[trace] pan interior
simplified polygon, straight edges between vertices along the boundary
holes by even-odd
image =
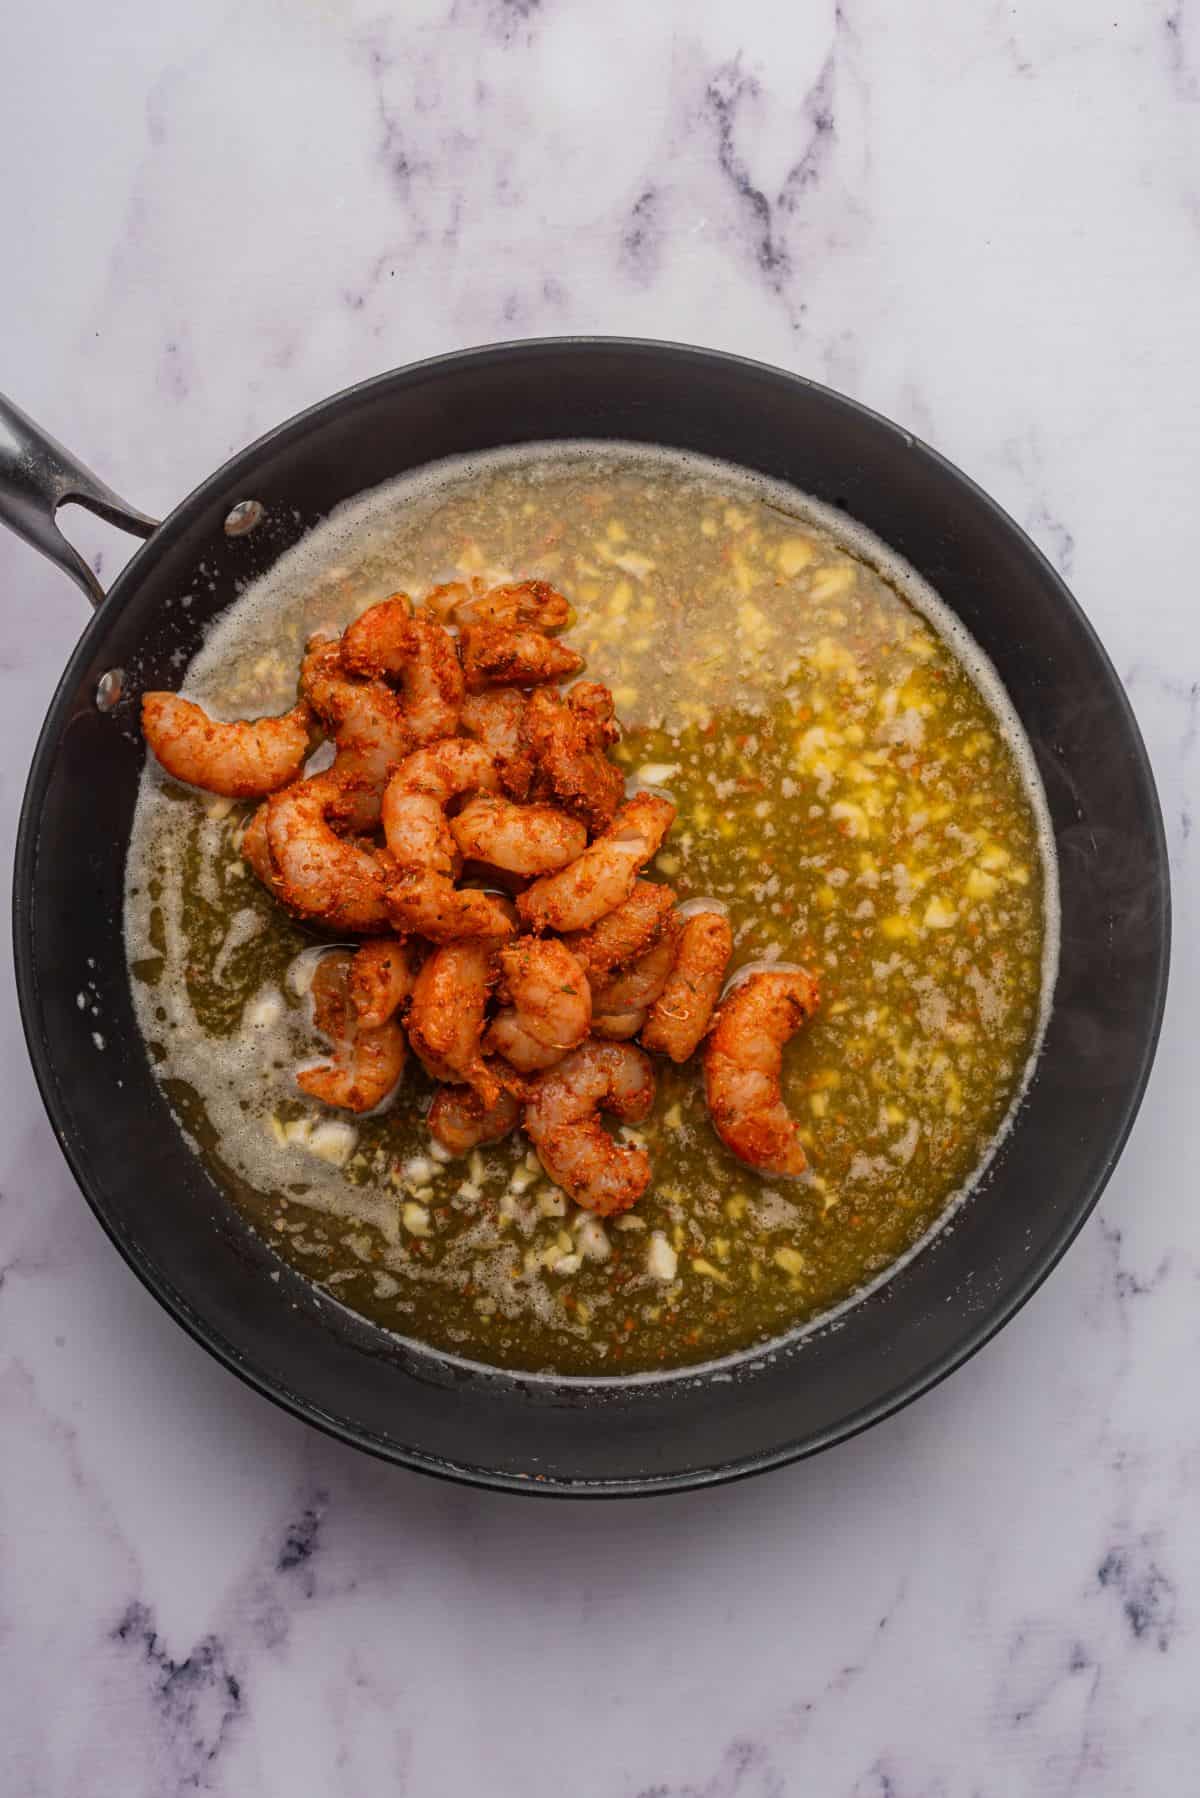
[[[403,1089],[382,1114],[360,1120],[303,1099],[293,1069],[323,1052],[301,996],[323,939],[296,926],[248,879],[237,847],[254,807],[188,794],[147,767],[128,864],[126,935],[139,1021],[178,1121],[225,1190],[280,1256],[376,1323],[461,1358],[557,1376],[665,1375],[759,1351],[766,1341],[812,1329],[880,1283],[944,1225],[992,1158],[1029,1078],[1049,1010],[1057,953],[1057,886],[1048,811],[1031,753],[994,669],[929,587],[883,545],[828,506],[728,465],[629,444],[538,444],[444,463],[352,501],[288,553],[220,619],[186,673],[186,690],[220,716],[271,714],[291,706],[302,646],[400,587],[418,596],[441,579],[534,577],[561,581],[580,614],[567,638],[621,700],[623,770],[675,787],[680,823],[653,871],[693,905],[715,896],[732,913],[737,968],[779,956],[815,965],[832,994],[788,1059],[786,1093],[803,1126],[814,1171],[796,1187],[748,1174],[710,1131],[697,1067],[658,1063],[658,1104],[638,1134],[649,1145],[655,1176],[635,1215],[606,1229],[548,1185],[521,1135],[445,1167],[430,1157],[429,1086],[411,1062]]]

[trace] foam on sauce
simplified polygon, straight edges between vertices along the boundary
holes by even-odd
[[[903,976],[922,1041],[943,1039],[969,993],[985,1030],[1009,1024],[1015,1054],[996,1073],[995,1120],[962,1178],[838,1291],[834,1268],[806,1272],[814,1224],[861,1188],[911,1166],[927,1131],[915,1105],[888,1139],[847,1146],[838,1198],[764,1188],[717,1150],[692,1075],[660,1067],[660,1098],[649,1130],[661,1178],[636,1215],[606,1230],[549,1189],[521,1138],[452,1164],[431,1149],[407,1081],[388,1119],[354,1119],[298,1099],[292,1074],[319,1053],[306,996],[320,947],[281,915],[234,853],[244,808],[182,792],[147,767],[127,861],[126,942],[138,1019],[182,1124],[241,1206],[295,1264],[393,1329],[469,1359],[598,1376],[624,1372],[611,1350],[616,1317],[637,1316],[625,1362],[632,1374],[709,1363],[825,1320],[907,1260],[946,1220],[993,1154],[1027,1083],[1050,1009],[1058,951],[1057,880],[1048,810],[1028,745],[995,670],[939,598],[884,545],[828,507],[727,464],[629,444],[540,444],[439,464],[354,500],[311,533],[217,620],[187,671],[185,691],[218,716],[260,715],[291,704],[302,643],[401,587],[418,596],[438,581],[474,572],[491,581],[536,574],[560,581],[580,616],[570,639],[588,650],[588,676],[613,684],[635,784],[673,790],[682,816],[658,863],[690,909],[731,909],[739,942],[733,970],[798,960],[780,895],[798,893],[820,947],[823,987],[848,950],[811,900],[814,889],[832,895],[828,916],[858,934],[877,928],[880,878],[922,942],[961,922],[961,908],[926,892],[912,854],[871,880],[867,868],[802,871],[802,830],[837,830],[847,849],[876,842],[877,826],[845,792],[846,757],[833,724],[795,725],[795,766],[741,820],[738,844],[791,830],[785,862],[747,888],[711,878],[704,814],[743,804],[746,774],[713,774],[711,718],[731,716],[748,749],[740,765],[772,767],[780,731],[808,694],[775,630],[758,563],[737,545],[760,535],[777,567],[833,619],[855,562],[929,624],[986,704],[1017,779],[1037,857],[1038,957],[1028,1028],[1011,1026],[1012,980],[964,963],[955,990],[915,968],[912,936],[870,964],[875,985]],[[705,663],[704,605],[682,634],[670,603],[686,586],[685,521],[733,533],[729,596],[738,634]],[[680,1344],[654,1310],[715,1312],[757,1265],[756,1287],[786,1274],[792,1285],[753,1328],[731,1324]],[[623,492],[646,488],[648,515],[678,516],[683,574],[647,556]],[[901,762],[923,750],[931,716],[903,700],[922,673],[919,661],[878,729]],[[553,514],[567,482],[578,505],[602,495],[585,543],[554,538]],[[431,1326],[428,1305],[469,1273],[473,1313]],[[812,650],[813,682],[842,680],[836,622]],[[713,1170],[701,1201],[671,1187],[672,1157]],[[503,556],[523,513],[541,535],[508,565]],[[807,1097],[816,1127],[826,1115],[809,1066],[788,1098]],[[201,990],[188,975],[197,959],[197,906],[211,971]],[[573,1276],[587,1300],[564,1312],[564,1285]],[[764,1250],[738,1260],[751,1220]]]

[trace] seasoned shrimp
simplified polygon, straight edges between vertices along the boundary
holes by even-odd
[[[141,715],[144,737],[165,771],[175,779],[224,796],[238,798],[262,797],[283,788],[297,777],[308,754],[313,726],[312,711],[303,699],[283,715],[252,720],[220,721],[209,718],[202,708],[175,692],[150,691],[142,696]]]
[[[394,773],[384,794],[382,815],[387,847],[398,867],[387,902],[398,929],[443,943],[466,937],[512,935],[512,923],[497,899],[480,892],[456,889],[452,883],[459,866],[457,850],[445,816],[445,806],[459,794],[497,791],[500,780],[494,759],[481,744],[461,739],[447,739],[414,752]]]
[[[587,831],[580,822],[551,806],[538,804],[518,805],[504,798],[488,795],[470,799],[448,826],[462,856],[516,874],[534,876],[556,871],[578,858],[587,845]]]
[[[385,933],[390,923],[385,897],[390,870],[380,854],[338,836],[328,820],[338,816],[344,797],[339,781],[328,773],[297,783],[271,799],[266,806],[265,833],[267,849],[275,874],[275,889],[286,907],[333,930],[362,935]]]
[[[533,580],[504,584],[487,589],[482,581],[474,579],[470,582],[450,582],[435,588],[426,596],[423,607],[443,622],[462,627],[481,624],[489,624],[508,628],[527,627],[550,634],[565,629],[572,619],[572,610],[565,597],[545,581]]]
[[[733,934],[728,918],[718,910],[695,911],[683,921],[670,975],[653,1005],[641,1035],[642,1045],[653,1052],[663,1053],[676,1063],[684,1063],[694,1052],[708,1029],[733,949]]]
[[[263,802],[246,822],[241,841],[241,855],[261,882],[279,902],[283,903],[278,873],[273,863],[266,831],[267,804]]]
[[[514,934],[514,927],[497,896],[468,888],[456,888],[451,879],[434,871],[419,868],[400,870],[387,891],[387,904],[391,921],[398,930],[422,936],[434,943],[444,944],[468,938],[504,939]]]
[[[428,1126],[435,1140],[453,1155],[464,1155],[479,1145],[500,1140],[512,1132],[520,1119],[520,1102],[512,1093],[501,1089],[492,1105],[485,1105],[477,1091],[466,1086],[440,1086],[435,1094],[428,1116]]]
[[[352,956],[344,951],[334,951],[321,957],[312,981],[313,1015],[316,1028],[331,1040],[334,1052],[328,1061],[300,1069],[296,1077],[300,1089],[326,1104],[358,1113],[374,1110],[395,1087],[402,1074],[406,1057],[404,1032],[394,1019],[370,1028],[357,1015],[351,1000]]]
[[[593,985],[606,982],[615,970],[635,960],[647,951],[659,934],[675,903],[675,895],[669,886],[639,879],[627,900],[585,931],[568,937],[568,945],[582,963]]]
[[[361,1027],[378,1028],[388,1021],[411,996],[416,976],[416,959],[411,945],[403,939],[385,936],[363,944],[354,955],[349,984],[350,998]]]
[[[418,615],[425,615],[444,625],[458,626],[461,622],[460,611],[486,592],[486,582],[477,577],[467,580],[456,580],[438,584],[428,591],[418,607]]]
[[[675,958],[679,931],[674,919],[668,919],[650,949],[610,981],[593,988],[593,1028],[596,1035],[609,1039],[624,1039],[636,1035],[645,1022],[650,1008],[658,998],[668,981]]]
[[[460,640],[462,663],[468,691],[476,691],[492,685],[514,685],[519,687],[564,680],[584,666],[582,656],[564,644],[533,630],[489,624],[467,626]]]
[[[342,660],[350,672],[397,681],[404,695],[404,715],[416,742],[423,745],[451,735],[456,731],[463,698],[463,677],[453,640],[442,626],[427,618],[410,616],[410,603],[405,595],[398,594],[371,607],[347,627],[342,639]]]
[[[382,819],[387,847],[400,868],[422,868],[450,877],[458,870],[457,853],[444,810],[453,799],[467,793],[498,792],[499,776],[494,759],[482,745],[453,737],[415,751],[396,769],[389,782],[383,800]]]
[[[649,1058],[632,1044],[588,1042],[534,1080],[524,1112],[524,1124],[546,1174],[581,1206],[606,1217],[629,1209],[646,1189],[652,1175],[649,1157],[641,1147],[617,1144],[607,1135],[596,1113],[601,1110],[631,1123],[645,1119],[653,1104],[656,1082]]]
[[[530,696],[522,718],[522,735],[538,773],[559,803],[579,818],[594,832],[604,831],[610,825],[625,792],[622,772],[608,757],[606,748],[620,736],[614,720],[612,696],[608,689],[594,682],[581,682],[571,689],[565,701],[558,693],[541,689]]]
[[[241,855],[278,905],[301,919],[307,917],[291,900],[287,887],[277,868],[271,851],[267,828],[269,801],[264,801],[251,816],[244,827],[240,847]],[[341,806],[340,800],[337,807],[339,823]]]
[[[485,1051],[501,1055],[522,1074],[551,1066],[588,1036],[592,1016],[591,991],[579,961],[562,943],[552,939],[522,938],[500,950],[500,964],[510,1004],[495,1017],[484,1040]]]
[[[516,901],[522,922],[531,929],[570,932],[586,929],[630,898],[640,870],[656,853],[674,819],[677,810],[669,799],[643,792],[623,805],[608,830],[563,871],[537,879]]]
[[[704,1072],[708,1110],[718,1136],[737,1157],[762,1172],[778,1176],[801,1174],[807,1165],[795,1124],[783,1103],[780,1080],[783,1047],[814,1012],[819,1001],[817,982],[806,970],[779,968],[756,972],[732,988],[720,1004],[705,1053]]]
[[[478,1092],[485,1105],[495,1104],[500,1085],[481,1059],[480,1048],[489,993],[496,976],[494,949],[487,941],[471,940],[447,943],[432,952],[416,978],[407,1021],[409,1042],[428,1073],[436,1080],[468,1085]]]
[[[573,609],[563,594],[544,580],[531,579],[494,586],[472,604],[458,620],[459,624],[490,623],[511,627],[524,626],[545,633],[554,633],[567,628],[573,620]]]
[[[534,757],[523,738],[522,721],[526,705],[525,696],[516,688],[498,687],[465,696],[460,719],[461,728],[467,736],[481,741],[494,756],[504,790],[514,799],[523,800],[530,796],[534,777]]]
[[[332,735],[337,750],[332,770],[339,780],[344,798],[341,808],[344,823],[357,830],[373,830],[379,822],[382,795],[388,779],[397,764],[416,747],[416,737],[397,694],[382,679],[361,679],[350,674],[343,665],[340,641],[317,636],[310,640],[301,668],[301,691]]]

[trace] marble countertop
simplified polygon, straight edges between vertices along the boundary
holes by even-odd
[[[1054,1277],[998,1339],[954,1378],[889,1423],[811,1463],[714,1493],[623,1506],[541,1505],[450,1488],[367,1461],[286,1417],[231,1379],[158,1310],[98,1230],[51,1139],[25,1058],[5,950],[0,1055],[7,1105],[0,1160],[0,1790],[17,1798],[489,1793],[534,1798],[984,1798],[1195,1791],[1200,1631],[1199,1219],[1194,1190],[1200,1115],[1193,1087],[1200,630],[1195,602],[1194,489],[1200,440],[1200,13],[1196,0],[911,1],[619,0],[240,1],[238,6],[46,0],[8,17],[0,89],[9,172],[1,199],[0,384],[140,507],[163,513],[235,447],[334,388],[431,352],[521,334],[628,331],[737,349],[824,380],[907,424],[968,470],[1030,530],[1071,582],[1127,681],[1159,778],[1176,882],[1174,981],[1157,1069],[1127,1152],[1098,1210]],[[9,851],[34,733],[84,616],[79,593],[14,539],[2,540],[0,572],[14,631],[0,655],[0,830]],[[129,542],[87,520],[71,529],[107,580]]]

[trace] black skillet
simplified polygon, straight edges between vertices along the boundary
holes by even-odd
[[[30,1055],[52,1125],[81,1188],[120,1252],[167,1309],[222,1362],[276,1402],[354,1445],[423,1471],[522,1492],[630,1495],[706,1484],[778,1465],[834,1443],[899,1408],[960,1364],[1010,1318],[1053,1267],[1095,1204],[1125,1141],[1149,1074],[1165,996],[1169,941],[1169,867],[1148,756],[1121,686],[1097,638],[1061,580],[1019,528],[967,478],[906,432],[834,393],[763,365],[683,346],[600,338],[517,343],[452,355],[377,378],[315,406],[231,459],[159,525],[131,510],[12,407],[0,411],[0,516],[74,576],[98,607],[62,678],[38,742],[24,800],[15,860],[14,927],[17,986]],[[1035,751],[1055,827],[1061,880],[1062,952],[1054,1009],[1033,1085],[988,1177],[947,1229],[883,1287],[813,1335],[710,1374],[601,1383],[520,1377],[482,1370],[403,1343],[346,1311],[284,1265],[249,1230],[187,1146],[154,1081],[134,1019],[120,934],[124,853],[144,755],[135,706],[143,688],[173,686],[211,618],[337,503],[427,461],[498,445],[561,438],[625,438],[698,450],[778,477],[842,509],[900,552],[950,604],[998,668]],[[55,528],[55,507],[71,498],[147,539],[107,595]]]

